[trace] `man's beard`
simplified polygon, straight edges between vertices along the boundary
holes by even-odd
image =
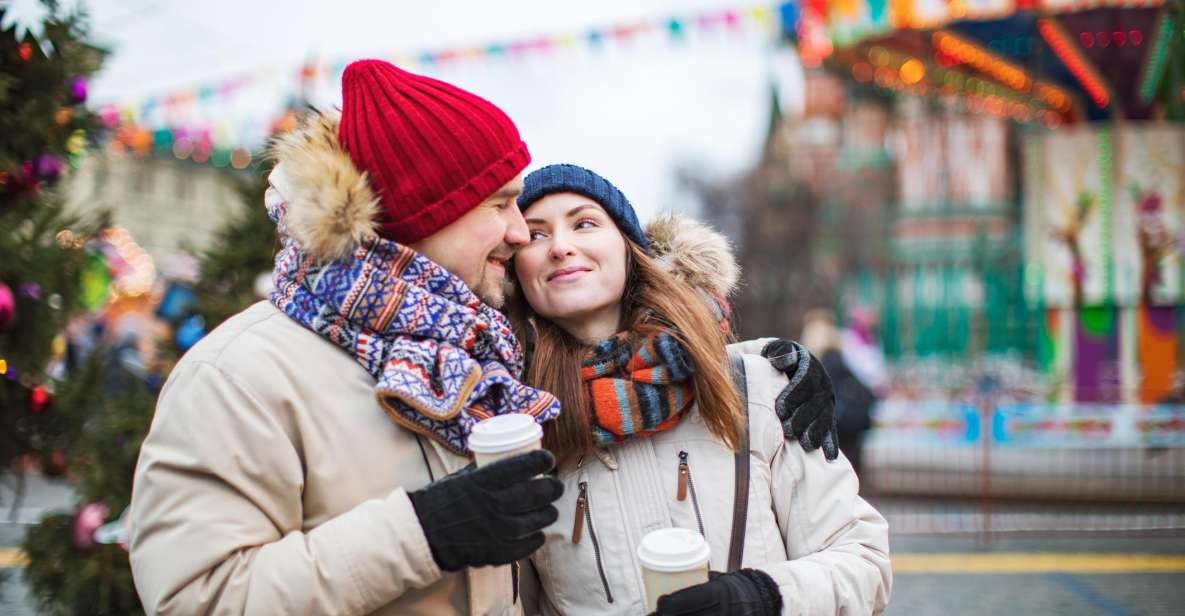
[[[505,305],[506,291],[506,278],[510,275],[509,268],[510,262],[514,255],[514,249],[508,245],[503,245],[500,250],[490,253],[491,257],[502,260],[505,276],[499,280],[490,272],[488,260],[483,264],[477,284],[472,289],[477,296],[485,303],[497,309],[501,309]]]
[[[504,306],[506,296],[504,286],[504,280],[500,279],[495,279],[489,271],[488,266],[483,266],[478,284],[473,292],[485,303],[496,309],[500,309]]]

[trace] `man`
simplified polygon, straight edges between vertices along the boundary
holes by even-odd
[[[224,322],[181,359],[164,388],[137,465],[132,503],[131,561],[138,591],[148,613],[347,614],[501,614],[519,611],[511,564],[542,546],[542,528],[554,521],[562,486],[553,477],[538,478],[554,464],[550,454],[537,452],[474,470],[457,471],[468,464],[464,437],[473,421],[492,414],[525,411],[543,422],[559,412],[554,397],[516,382],[522,353],[499,312],[506,262],[529,235],[515,202],[529,155],[513,123],[494,105],[454,86],[403,71],[383,61],[365,60],[350,65],[344,73],[342,114],[321,114],[276,143],[267,204],[283,242],[274,273],[277,287],[271,302],[258,303]]]

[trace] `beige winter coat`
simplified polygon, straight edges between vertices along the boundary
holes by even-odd
[[[711,548],[711,570],[726,571],[733,511],[735,455],[708,431],[696,407],[675,428],[647,438],[637,438],[563,465],[559,472],[566,489],[558,505],[559,520],[546,530],[547,544],[530,558],[524,570],[522,587],[528,613],[610,616],[644,613],[644,590],[636,549],[646,532],[671,526],[703,531]],[[761,568],[780,585],[785,615],[876,615],[885,609],[891,589],[888,531],[886,520],[857,494],[859,481],[845,457],[828,463],[820,449],[808,453],[795,441],[787,441],[772,405],[789,380],[759,355],[761,340],[732,346],[743,354],[747,375],[748,416],[751,433],[750,481],[743,567]],[[680,217],[664,217],[646,226],[652,249],[667,269],[688,282],[728,295],[738,275],[729,245],[712,230]],[[583,493],[586,505],[580,542],[572,542],[578,500]],[[686,462],[691,486],[683,501],[678,499],[680,463]]]
[[[472,569],[459,574],[442,573],[436,565],[407,494],[469,462],[395,425],[375,400],[374,379],[351,356],[266,303],[259,303],[220,325],[181,359],[164,387],[137,465],[132,502],[130,555],[137,590],[149,614],[504,614],[521,612],[514,600],[510,567]],[[311,230],[333,225],[317,216],[349,216],[365,209],[371,197],[337,145],[333,118],[322,118],[281,145],[268,199],[285,199],[291,216]]]

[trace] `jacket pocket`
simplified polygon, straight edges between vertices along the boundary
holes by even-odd
[[[599,542],[592,521],[590,500],[588,494],[588,481],[580,481],[571,537],[572,544],[580,544],[586,528],[593,548],[595,563],[599,577],[602,583],[606,599],[609,604],[614,602],[605,570]]]
[[[679,459],[678,470],[678,480],[676,496],[677,500],[681,501],[686,500],[688,493],[690,493],[692,505],[700,535],[706,537],[703,521],[691,473],[689,461],[689,455],[687,451],[681,450],[678,454]]]

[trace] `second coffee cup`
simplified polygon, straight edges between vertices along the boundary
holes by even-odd
[[[636,552],[641,565],[646,595],[646,613],[656,612],[658,597],[708,581],[710,547],[702,536],[694,531],[681,528],[666,528],[653,531],[644,536]]]

